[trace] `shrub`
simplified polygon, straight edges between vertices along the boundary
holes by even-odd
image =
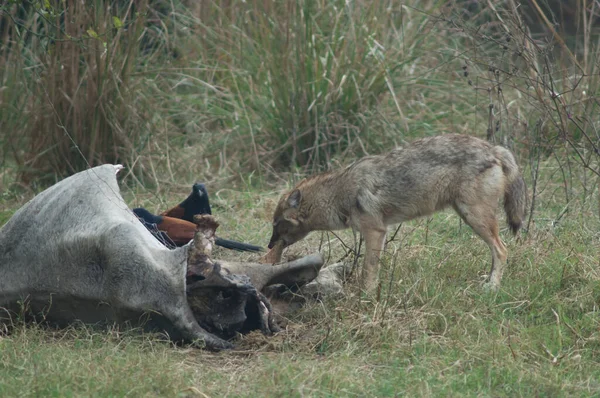
[[[2,138],[21,171],[21,179],[26,183],[36,178],[63,176],[96,164],[107,162],[127,162],[134,156],[144,131],[137,126],[149,116],[144,109],[143,98],[137,91],[140,82],[130,78],[138,63],[139,41],[144,27],[146,2],[117,2],[99,1],[89,4],[73,0],[40,3],[16,2],[3,10],[2,64],[3,100],[7,106],[2,107]]]

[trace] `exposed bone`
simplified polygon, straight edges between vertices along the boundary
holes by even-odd
[[[296,285],[300,286],[316,278],[324,262],[322,255],[318,253],[314,253],[291,262],[278,264],[272,266],[256,263],[244,263],[223,261],[219,261],[222,267],[227,269],[233,274],[239,274],[248,275],[252,283],[258,290],[262,290],[266,286],[273,284],[283,284],[289,287]]]
[[[273,247],[269,251],[269,252],[259,259],[259,262],[265,264],[275,264],[281,262],[282,255],[284,248],[284,241],[277,241]]]
[[[214,263],[210,257],[214,245],[216,229],[219,225],[212,215],[197,215],[193,217],[197,227],[194,237],[189,247],[187,261],[187,271],[186,276],[188,283],[186,291],[190,292],[192,288],[209,286],[232,287],[240,287],[245,289],[249,281],[245,278],[233,275],[226,272],[222,272],[219,265]],[[195,283],[194,280],[201,278],[201,283]]]
[[[197,227],[196,233],[194,237],[193,244],[195,251],[203,253],[207,256],[211,255],[215,240],[215,232],[219,225],[215,218],[206,214],[195,215],[193,220]]]
[[[247,275],[255,289],[260,291],[266,286],[273,284],[283,284],[287,286],[306,284],[316,278],[324,262],[323,258],[319,252],[287,263],[279,264],[269,267],[259,263],[251,263],[229,262],[221,259],[217,264],[234,275]],[[215,265],[210,258],[211,250],[214,243],[216,229],[219,225],[212,215],[196,215],[193,220],[197,225],[197,230],[190,248],[188,256],[188,268],[199,267],[197,272],[201,272],[203,277],[208,277]]]

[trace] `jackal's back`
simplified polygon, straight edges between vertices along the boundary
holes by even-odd
[[[469,190],[480,189],[503,190],[504,178],[501,161],[495,155],[494,147],[486,141],[465,135],[450,134],[417,140],[405,147],[396,149],[386,155],[367,157],[362,159],[346,169],[347,176],[357,184],[357,203],[367,212],[380,213],[389,224],[429,214],[453,204],[458,196],[467,197],[472,194]],[[478,187],[475,183],[482,180],[485,175],[485,185]]]

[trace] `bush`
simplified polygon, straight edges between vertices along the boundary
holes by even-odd
[[[2,17],[2,57],[0,61],[3,85],[1,119],[2,140],[20,169],[22,182],[28,183],[34,179],[66,175],[93,165],[109,162],[126,162],[135,156],[144,133],[140,127],[149,116],[144,107],[144,97],[137,91],[140,81],[130,78],[138,66],[139,40],[144,27],[146,2],[130,2],[122,6],[101,1],[88,5],[79,1],[69,0],[43,4],[14,2],[11,6],[4,6]]]
[[[204,92],[202,85],[213,87],[205,102],[200,103],[196,112],[213,116],[219,130],[229,133],[221,136],[214,145],[238,154],[251,169],[272,168],[279,170],[303,166],[313,171],[329,164],[333,158],[348,154],[355,156],[381,150],[401,140],[406,132],[397,129],[401,107],[397,94],[404,84],[413,86],[416,81],[401,82],[424,54],[424,44],[430,37],[427,15],[394,3],[379,1],[336,1],[295,0],[282,2],[228,2],[221,6],[204,5],[193,8],[182,8],[175,18],[186,34],[178,38],[182,54],[194,54],[185,58],[186,66],[193,66],[178,81]],[[430,2],[422,4],[433,13],[443,2]]]

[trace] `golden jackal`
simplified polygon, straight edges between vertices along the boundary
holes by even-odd
[[[371,293],[378,284],[379,258],[384,245],[387,225],[429,215],[451,205],[462,218],[490,247],[492,254],[492,265],[487,286],[497,290],[501,280],[507,257],[507,250],[500,237],[496,213],[499,198],[504,196],[504,207],[511,230],[516,233],[521,226],[526,211],[527,189],[511,151],[477,138],[465,135],[450,134],[416,140],[406,147],[395,149],[385,155],[364,157],[344,169],[313,176],[303,180],[290,192],[282,196],[274,213],[272,236],[268,247],[278,252],[276,261],[280,260],[282,249],[304,238],[311,231],[353,228],[363,234],[366,246],[362,280],[362,287]]]

